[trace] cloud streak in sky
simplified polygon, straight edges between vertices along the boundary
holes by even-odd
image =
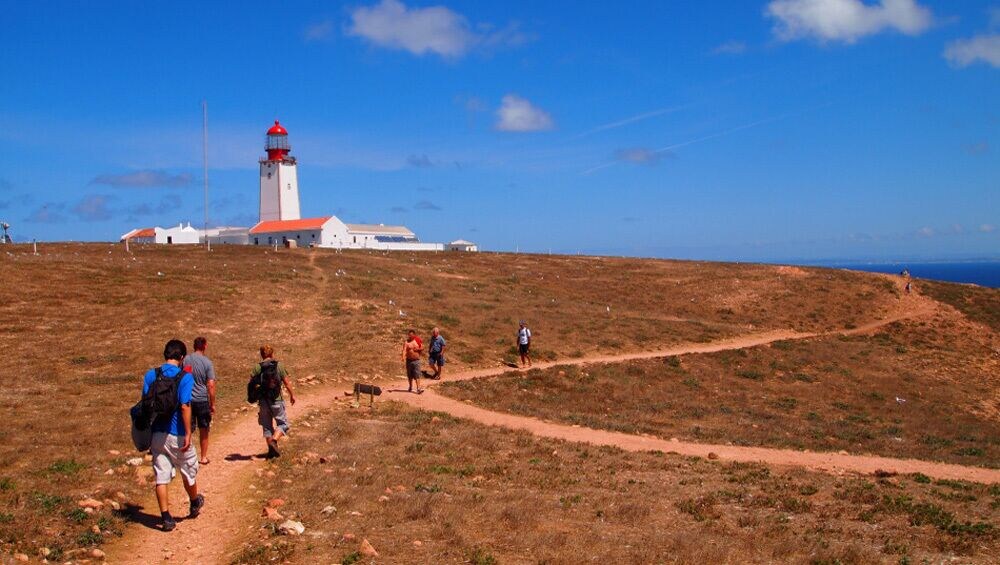
[[[103,174],[96,177],[90,183],[95,184],[127,188],[154,188],[158,187],[169,188],[176,188],[190,186],[193,181],[192,175],[185,173],[173,175],[164,171],[152,170],[142,170],[123,174]]]
[[[601,125],[574,136],[572,139],[577,139],[604,131],[615,129],[631,124],[681,110],[690,106],[689,104],[679,106],[663,108],[639,114],[613,122]]]
[[[859,0],[773,0],[766,6],[765,14],[776,22],[772,31],[781,41],[789,41],[810,38],[823,42],[839,41],[850,44],[861,38],[879,33],[886,30],[894,30],[907,35],[918,35],[928,29],[934,21],[931,11],[914,0],[880,0],[875,3],[866,3]]]
[[[675,150],[696,144],[723,137],[739,132],[784,119],[792,114],[786,114],[779,116],[760,120],[732,128],[712,134],[677,143],[649,151],[650,155],[662,154],[671,155]],[[619,163],[621,161],[614,161],[593,167],[584,171],[583,174],[588,175],[603,169],[611,167]]]

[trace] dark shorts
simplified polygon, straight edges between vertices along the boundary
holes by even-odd
[[[530,344],[519,344],[519,351],[521,355],[527,355],[529,352]]]
[[[430,353],[429,356],[429,364],[433,365],[442,366],[445,364],[445,359],[442,353]]]
[[[191,402],[192,417],[191,421],[192,429],[209,429],[211,424],[212,416],[209,402],[206,401],[202,402]]]
[[[415,360],[411,360],[407,361],[406,365],[407,371],[407,376],[409,380],[418,379],[422,377],[421,372],[421,363],[419,359]]]

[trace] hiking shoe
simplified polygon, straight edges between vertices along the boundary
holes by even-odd
[[[280,452],[276,448],[274,444],[269,444],[268,451],[266,458],[271,459],[275,458],[280,457]]]
[[[176,520],[172,517],[164,517],[162,524],[162,531],[169,532],[175,529],[177,525]]]
[[[190,501],[189,514],[189,518],[196,518],[199,514],[205,503],[204,495],[199,494],[196,498]]]

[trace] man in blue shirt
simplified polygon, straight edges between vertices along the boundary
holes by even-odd
[[[445,363],[444,351],[446,346],[446,341],[440,333],[439,328],[435,327],[432,331],[432,336],[430,340],[429,353],[429,364],[433,372],[431,379],[440,379],[442,370]]]
[[[198,468],[198,455],[191,441],[191,405],[194,377],[181,368],[187,353],[186,345],[182,341],[174,339],[167,342],[163,353],[165,361],[159,368],[163,377],[180,379],[177,389],[177,408],[172,414],[159,416],[151,424],[152,437],[151,450],[155,480],[155,491],[162,519],[162,531],[172,531],[177,525],[169,510],[168,487],[175,470],[179,471],[182,476],[184,487],[190,499],[189,518],[197,517],[204,504],[204,496],[199,494],[196,483]],[[143,383],[143,396],[147,393],[156,380],[158,371],[154,368],[146,372]]]

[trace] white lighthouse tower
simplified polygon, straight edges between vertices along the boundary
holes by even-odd
[[[259,218],[260,222],[269,221],[300,220],[299,192],[297,181],[297,168],[295,158],[288,155],[290,148],[287,130],[275,119],[274,126],[267,131],[266,140],[267,157],[260,159],[260,197]]]

